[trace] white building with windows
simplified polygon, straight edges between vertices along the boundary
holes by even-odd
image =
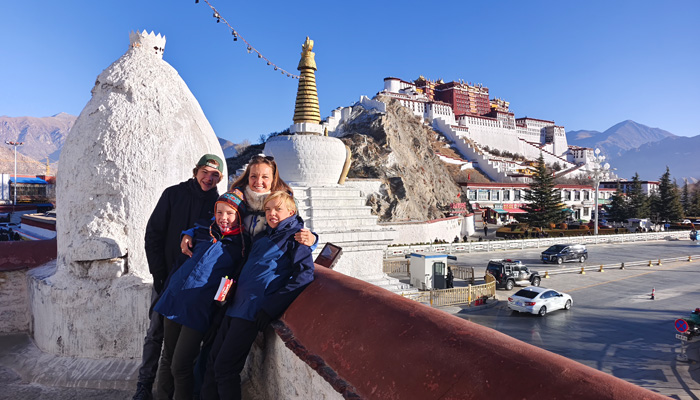
[[[471,183],[462,187],[476,214],[480,214],[489,223],[499,225],[515,221],[516,215],[526,212],[521,208],[526,204],[524,200],[525,190],[529,188],[528,184],[516,183]],[[577,185],[557,185],[556,187],[561,193],[562,201],[570,211],[570,220],[587,222],[594,219],[595,201],[595,189],[589,186]],[[601,184],[599,191],[599,208],[609,203],[616,189],[603,188]]]

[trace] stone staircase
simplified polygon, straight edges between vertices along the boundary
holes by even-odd
[[[334,270],[398,293],[411,291],[410,286],[383,273],[383,258],[386,247],[397,237],[394,229],[378,226],[376,216],[372,215],[370,207],[365,205],[366,200],[359,189],[337,185],[318,187],[293,187],[295,199],[299,210],[299,215],[305,220],[305,226],[319,235],[319,243],[313,257],[318,255],[325,244],[329,242],[343,249],[343,253],[335,267]]]

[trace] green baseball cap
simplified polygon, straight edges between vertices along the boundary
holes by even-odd
[[[208,166],[216,169],[223,175],[224,171],[223,170],[224,164],[220,157],[216,155],[212,154],[204,154],[199,160],[196,167],[204,166]],[[217,161],[218,165],[208,162],[210,160]]]

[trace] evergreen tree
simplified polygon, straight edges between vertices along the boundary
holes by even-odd
[[[567,215],[564,205],[561,201],[561,193],[555,187],[553,174],[547,170],[542,153],[537,162],[536,172],[533,176],[529,185],[529,189],[525,189],[523,199],[527,204],[522,208],[528,213],[522,218],[532,226],[544,227],[552,223],[559,223],[564,221]]]
[[[689,208],[687,215],[695,217],[696,219],[700,219],[700,184],[696,184],[691,196]]]
[[[621,186],[618,181],[616,192],[612,195],[611,199],[611,203],[610,209],[608,215],[610,220],[617,222],[621,222],[628,218],[628,202],[627,198],[623,192]]]
[[[637,173],[636,172],[632,179],[632,184],[631,184],[627,194],[628,200],[628,218],[650,218],[650,197],[643,193],[641,182]]]
[[[671,182],[669,168],[666,166],[666,171],[661,177],[659,182],[658,199],[653,206],[653,211],[657,214],[660,221],[675,222],[683,218],[683,211],[680,199],[680,195],[678,187],[675,182]]]
[[[684,183],[681,196],[681,202],[684,216],[685,215],[691,215],[689,214],[691,202],[691,195],[689,191],[687,179],[684,179]]]

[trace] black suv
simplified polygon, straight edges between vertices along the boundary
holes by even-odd
[[[558,244],[550,247],[548,249],[541,253],[541,258],[544,263],[551,262],[561,264],[566,261],[574,260],[584,263],[588,257],[586,246],[581,244]]]
[[[503,287],[510,291],[515,285],[522,286],[540,286],[541,278],[537,271],[532,271],[520,261],[507,259],[499,259],[495,260],[490,260],[487,266],[486,273],[491,275],[495,278],[497,287]],[[488,281],[486,275],[484,279]]]

